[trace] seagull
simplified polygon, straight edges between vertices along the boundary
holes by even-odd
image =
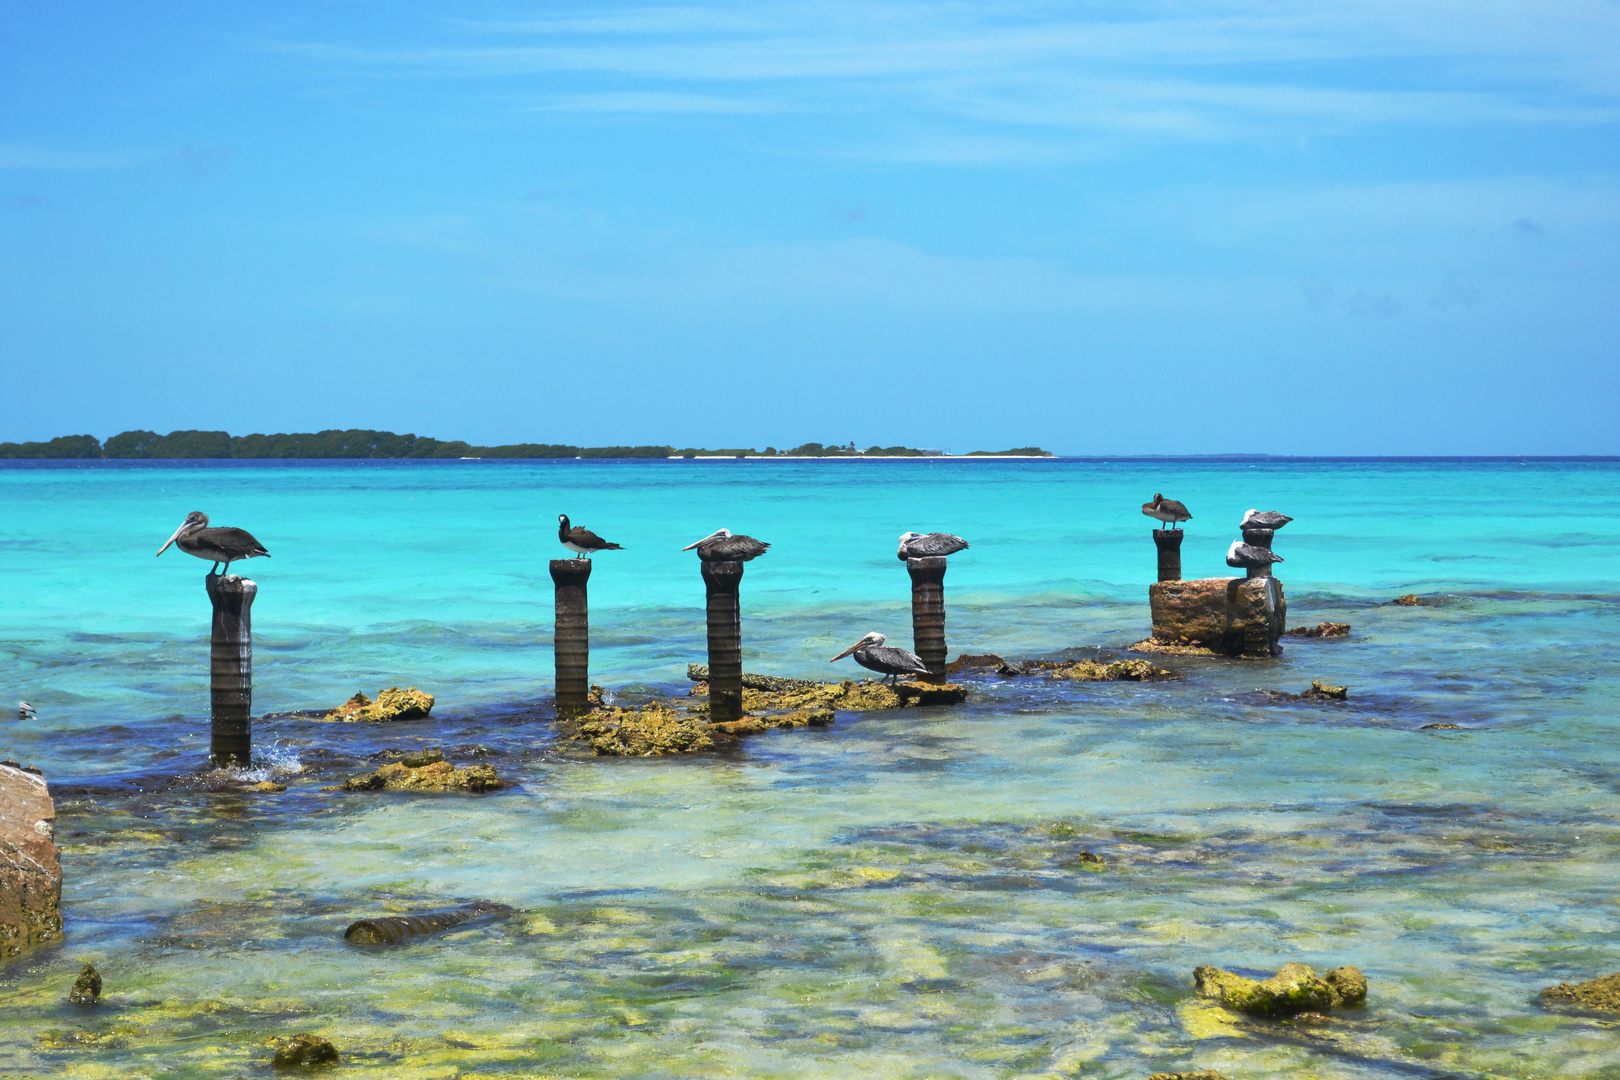
[[[587,557],[593,552],[608,550],[623,550],[621,545],[607,541],[583,527],[571,527],[569,518],[564,514],[559,516],[559,541],[565,548],[576,553],[576,558]]]
[[[1285,561],[1270,550],[1238,541],[1234,541],[1229,548],[1226,558],[1227,565],[1239,568],[1254,569],[1263,568],[1275,563]]]
[[[683,552],[696,548],[700,560],[707,562],[745,562],[764,554],[771,545],[747,535],[735,535],[724,527],[708,536],[683,548]]]
[[[25,701],[18,701],[18,717],[19,721],[25,721],[34,719],[36,715],[35,709],[32,705]]]
[[[1142,504],[1142,513],[1159,521],[1170,524],[1174,527],[1176,523],[1188,521],[1192,516],[1183,503],[1175,500],[1165,499],[1162,494],[1156,493],[1152,502]]]
[[[1250,508],[1245,514],[1240,525],[1241,529],[1262,529],[1275,530],[1281,528],[1294,519],[1286,515],[1273,511],[1260,512]]]
[[[875,631],[867,634],[859,641],[833,658],[831,663],[853,654],[855,661],[862,666],[886,676],[919,675],[929,675],[929,668],[917,655],[902,649],[885,646],[886,636]]]
[[[183,552],[215,563],[209,574],[217,573],[220,563],[224,562],[224,572],[228,573],[230,562],[261,556],[269,557],[270,553],[247,531],[233,527],[210,527],[208,515],[195,510],[186,516],[182,524],[157,553],[159,557],[173,544]]]
[[[937,532],[924,535],[916,532],[904,532],[899,539],[898,558],[903,561],[909,558],[934,557],[947,556],[969,548],[968,542],[956,535]]]

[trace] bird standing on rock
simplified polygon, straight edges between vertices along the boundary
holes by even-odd
[[[1164,498],[1162,494],[1156,493],[1152,501],[1142,505],[1142,514],[1175,527],[1178,523],[1191,520],[1192,516],[1185,505],[1178,501]]]
[[[681,551],[696,549],[700,560],[704,562],[723,562],[728,561],[745,562],[764,554],[771,545],[747,535],[735,535],[725,528],[721,528],[703,539],[686,546]]]
[[[1245,514],[1240,524],[1240,528],[1245,530],[1258,529],[1276,530],[1281,528],[1294,519],[1288,516],[1274,511],[1260,512],[1251,508]]]
[[[885,646],[886,636],[875,631],[867,634],[859,641],[833,658],[830,663],[851,655],[861,666],[887,676],[929,675],[929,669],[922,659],[915,654],[899,648]]]
[[[607,541],[596,534],[582,527],[571,527],[568,516],[562,513],[559,517],[559,541],[565,548],[576,553],[575,558],[588,557],[591,553],[606,550],[623,550],[621,545]]]
[[[1235,540],[1229,548],[1226,558],[1227,565],[1237,568],[1254,569],[1262,568],[1285,560],[1268,549],[1240,542]]]
[[[248,531],[233,527],[210,527],[208,515],[195,510],[186,516],[182,524],[157,553],[159,557],[172,545],[195,557],[214,562],[210,574],[218,573],[219,563],[224,562],[224,573],[228,573],[231,562],[261,556],[269,558],[270,554]]]
[[[947,556],[969,548],[969,544],[962,538],[952,534],[937,532],[924,535],[916,532],[906,532],[899,537],[898,557],[902,562],[909,558],[938,557]]]

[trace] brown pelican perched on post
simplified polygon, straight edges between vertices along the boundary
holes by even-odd
[[[1152,501],[1142,505],[1142,514],[1175,527],[1177,523],[1188,521],[1192,516],[1185,505],[1178,501],[1164,498],[1162,494],[1156,493]]]
[[[771,545],[747,535],[735,535],[724,527],[702,539],[685,547],[683,551],[696,549],[700,560],[707,562],[744,562],[749,561],[765,553]]]
[[[606,550],[623,550],[621,545],[607,541],[596,534],[582,527],[571,527],[568,516],[562,513],[559,517],[559,541],[565,548],[576,553],[576,558],[587,557],[594,552]]]
[[[956,535],[938,532],[923,535],[916,532],[905,532],[899,538],[898,558],[902,561],[912,558],[933,557],[944,557],[969,548],[968,542]]]
[[[923,675],[930,674],[927,665],[915,654],[899,648],[885,646],[886,636],[875,631],[867,634],[859,641],[833,658],[832,663],[852,654],[858,664],[886,676]]]
[[[1279,563],[1285,560],[1268,549],[1234,540],[1229,548],[1226,558],[1227,565],[1238,568],[1252,569],[1263,568],[1275,563]]]
[[[208,516],[198,510],[187,515],[182,524],[157,553],[159,557],[172,545],[177,546],[181,551],[204,560],[210,560],[215,564],[210,573],[215,573],[222,561],[227,574],[231,562],[261,556],[269,558],[270,554],[248,531],[233,527],[210,527]]]
[[[1250,508],[1245,513],[1240,525],[1242,530],[1259,529],[1277,530],[1294,520],[1289,516],[1273,511],[1260,512]]]

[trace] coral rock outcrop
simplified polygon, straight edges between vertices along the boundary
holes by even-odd
[[[363,692],[359,692],[341,706],[327,713],[323,719],[336,722],[384,722],[427,718],[435,702],[434,695],[411,688],[388,687],[380,692],[375,700],[367,698]]]
[[[341,788],[346,791],[403,791],[438,792],[461,791],[476,793],[500,789],[503,785],[492,766],[476,765],[458,769],[444,759],[441,751],[434,750],[404,757],[401,761],[386,763],[371,773],[349,778]]]
[[[1364,1004],[1368,981],[1355,967],[1341,967],[1319,977],[1306,964],[1288,963],[1269,979],[1254,980],[1208,965],[1195,968],[1194,979],[1198,995],[1216,1000],[1225,1007],[1242,1012],[1271,1017],[1285,1017],[1304,1012],[1320,1012],[1332,1007]]]
[[[1286,631],[1285,636],[1304,638],[1336,638],[1349,636],[1352,624],[1346,623],[1322,622],[1313,627],[1307,626],[1296,627]]]
[[[1539,998],[1545,1005],[1570,1006],[1604,1012],[1620,1012],[1620,972],[1585,982],[1573,984],[1563,983],[1546,988],[1540,992]]]

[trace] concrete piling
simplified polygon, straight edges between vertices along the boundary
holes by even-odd
[[[211,573],[205,577],[205,585],[213,610],[210,660],[211,692],[211,762],[216,767],[232,766],[247,767],[251,760],[252,651],[250,611],[257,591],[256,583],[234,574],[223,576]]]
[[[550,559],[549,568],[555,587],[554,644],[556,713],[560,717],[577,717],[588,709],[589,681],[589,631],[587,585],[592,568],[591,559]]]
[[[1181,580],[1182,575],[1181,562],[1181,546],[1185,533],[1182,529],[1154,529],[1152,533],[1157,551],[1158,582]]]
[[[906,559],[907,570],[912,582],[912,612],[915,654],[928,666],[930,673],[924,681],[943,684],[946,680],[947,648],[945,636],[945,612],[943,581],[947,567],[947,558],[939,556]]]
[[[742,672],[739,587],[744,570],[743,563],[734,561],[700,562],[706,588],[709,694],[711,720],[718,723],[742,718]]]
[[[1274,529],[1242,529],[1243,543],[1270,551],[1274,535]],[[1260,567],[1251,567],[1247,569],[1247,577],[1251,578],[1272,576],[1271,565]]]

